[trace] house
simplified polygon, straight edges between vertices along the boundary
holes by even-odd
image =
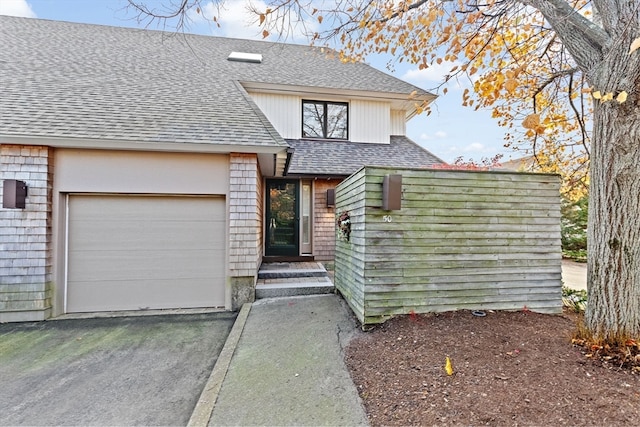
[[[334,259],[335,217],[330,190],[363,165],[423,167],[442,161],[405,137],[405,122],[416,114],[415,103],[434,100],[434,95],[362,63],[343,63],[323,50],[307,46],[181,34],[1,16],[0,25],[0,178],[4,204],[0,208],[0,321],[40,320],[66,313],[173,308],[212,307],[237,308],[254,297],[257,271],[264,257],[312,257],[323,262]]]

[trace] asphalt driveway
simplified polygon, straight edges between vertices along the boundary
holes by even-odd
[[[218,313],[67,320],[15,324],[0,324],[0,425],[186,425],[235,320],[236,313]]]

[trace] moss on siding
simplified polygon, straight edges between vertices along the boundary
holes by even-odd
[[[559,193],[560,180],[556,175],[491,172],[385,168],[365,167],[338,185],[336,196],[336,213],[350,211],[352,226],[352,236],[349,242],[338,241],[336,245],[336,284],[363,323],[378,323],[395,314],[463,309],[520,309],[526,305],[531,310],[543,312],[559,312],[561,308],[560,200]],[[403,175],[402,209],[398,211],[381,210],[382,184],[385,174]]]

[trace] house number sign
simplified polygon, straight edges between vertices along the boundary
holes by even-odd
[[[383,221],[388,223],[392,222],[392,217],[389,215],[384,215],[383,217]]]

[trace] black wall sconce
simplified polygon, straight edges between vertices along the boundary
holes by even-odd
[[[390,174],[385,176],[383,182],[383,201],[382,205],[383,210],[401,210],[402,186],[402,175],[398,174]]]
[[[26,205],[27,190],[27,186],[24,181],[16,180],[10,179],[12,180],[4,180],[3,185],[3,208],[18,209],[24,209]]]
[[[326,198],[326,205],[328,208],[332,208],[335,207],[335,189],[327,189]]]

